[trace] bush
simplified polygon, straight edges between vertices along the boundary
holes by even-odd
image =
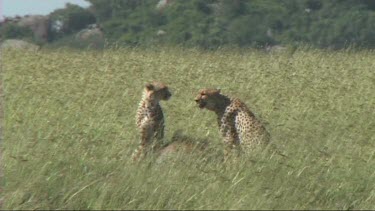
[[[96,22],[96,19],[94,15],[86,9],[79,6],[67,3],[65,8],[56,10],[50,14],[52,25],[52,32],[53,40],[57,39],[64,36],[77,32],[83,29],[88,25]]]
[[[33,33],[31,29],[24,27],[17,26],[16,24],[8,23],[10,24],[6,24],[0,29],[1,39],[19,39],[24,38],[33,39]]]

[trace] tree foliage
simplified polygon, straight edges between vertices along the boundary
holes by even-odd
[[[107,41],[130,45],[170,44],[174,45],[199,46],[205,48],[215,48],[225,45],[244,47],[265,47],[277,44],[286,45],[296,45],[302,43],[309,44],[317,47],[338,49],[353,46],[375,48],[375,0],[332,0],[328,1],[316,0],[177,0],[86,0],[92,5],[88,8],[83,8],[68,3],[65,8],[57,10],[50,14],[53,23],[60,23],[60,28],[51,34],[55,38],[51,41],[69,36],[74,33],[92,23],[97,23],[103,31]]]
[[[315,0],[211,0],[169,1],[170,4],[159,10],[155,7],[159,1],[125,0],[126,1],[113,0],[106,1],[105,6],[101,0],[87,0],[92,4],[91,9],[104,28],[107,37],[127,43],[139,44],[161,42],[198,46],[209,48],[213,48],[223,45],[236,45],[242,47],[262,47],[277,44],[290,44],[307,43],[318,47],[341,48],[351,45],[355,45],[363,47],[374,47],[374,16],[375,4],[368,0],[333,0],[329,1]],[[166,32],[163,38],[158,38],[156,33],[159,29]]]
[[[67,3],[64,8],[53,11],[50,15],[51,20],[52,24],[52,31],[54,32],[53,36],[64,36],[78,31],[84,28],[88,25],[96,22],[96,18],[91,12],[86,9],[79,6],[73,4]]]
[[[19,26],[16,24],[12,23],[4,25],[0,29],[1,38],[2,40],[9,39],[17,39],[21,38],[33,40],[33,33],[31,29],[24,27]]]

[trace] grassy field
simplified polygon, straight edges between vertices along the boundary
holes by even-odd
[[[2,52],[2,78],[5,91],[2,165],[4,176],[2,183],[3,209],[279,209],[375,209],[375,52],[299,50],[270,54],[254,51],[222,50],[207,52],[191,49],[167,49],[129,49],[108,50],[101,52],[62,50],[43,50],[35,53],[15,51]],[[198,109],[193,100],[199,89],[205,87],[220,87],[223,93],[241,98],[265,124],[271,134],[273,143],[284,156],[267,150],[262,152],[254,151],[250,157],[238,163],[226,164],[221,163],[222,147],[214,113]],[[162,103],[166,118],[165,143],[171,142],[172,136],[178,131],[187,139],[194,141],[209,140],[209,152],[178,153],[163,162],[156,162],[156,156],[139,163],[133,163],[128,159],[140,140],[135,125],[135,114],[144,84],[153,80],[163,81],[169,85],[173,95],[170,101]]]

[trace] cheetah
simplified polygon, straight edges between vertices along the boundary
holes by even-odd
[[[136,115],[136,124],[141,134],[141,141],[140,145],[133,155],[133,160],[137,160],[141,156],[146,155],[149,150],[161,145],[162,139],[164,136],[164,117],[162,109],[159,103],[162,100],[168,101],[172,95],[168,87],[164,83],[158,82],[153,82],[145,84],[145,88]],[[154,137],[157,141],[153,142]]]
[[[206,159],[207,157],[207,153],[211,152],[210,151],[209,144],[208,140],[204,139],[196,139],[182,133],[182,130],[179,130],[175,131],[172,137],[170,142],[166,144],[157,151],[156,152],[157,157],[156,161],[157,163],[161,163],[171,158],[176,158],[176,156],[180,153],[192,156],[196,158],[204,155]]]
[[[224,155],[224,159],[225,161],[234,149],[238,155],[248,151],[258,145],[264,145],[268,144],[270,140],[270,136],[269,134],[263,125],[248,108],[242,101],[237,98],[231,98],[221,94],[219,89],[201,89],[198,96],[194,99],[201,109],[205,108],[216,113],[221,136],[223,137],[225,146]]]

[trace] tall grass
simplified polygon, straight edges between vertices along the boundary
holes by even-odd
[[[5,174],[2,182],[4,202],[2,209],[375,209],[375,76],[375,54],[371,51],[350,52],[344,51],[334,52],[302,49],[290,52],[268,54],[256,51],[219,50],[214,52],[207,52],[191,49],[166,48],[157,50],[133,49],[117,49],[101,51],[43,50],[36,53],[15,51],[7,51],[2,53],[5,120],[2,165]],[[199,89],[205,87],[220,87],[223,93],[241,98],[264,123],[271,134],[273,143],[285,156],[266,151],[253,153],[250,158],[235,163],[221,164],[222,140],[219,135],[214,113],[198,109],[193,100]],[[154,162],[158,158],[151,157],[139,163],[132,163],[129,158],[139,142],[139,135],[136,129],[134,117],[144,84],[153,80],[163,81],[169,85],[173,95],[170,101],[162,102],[166,118],[166,142],[170,141],[177,130],[194,141],[209,140],[211,149],[207,154],[179,153],[165,162]]]

